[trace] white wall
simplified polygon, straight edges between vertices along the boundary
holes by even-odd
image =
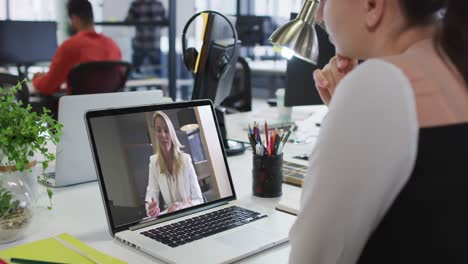
[[[107,191],[108,198],[113,201],[113,204],[117,206],[129,206],[133,207],[138,206],[141,202],[139,198],[133,177],[129,177],[130,169],[122,143],[122,135],[120,134],[121,128],[117,119],[112,117],[93,118],[93,125],[95,141],[100,143],[97,147],[102,172],[107,178],[104,179]]]
[[[232,195],[231,188],[227,172],[227,168],[219,141],[215,123],[213,117],[210,106],[204,106],[200,107],[196,107],[201,120],[201,124],[204,134],[205,139],[207,143],[208,152],[216,181],[220,196],[223,198]]]

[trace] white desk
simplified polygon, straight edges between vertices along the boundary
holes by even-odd
[[[286,78],[287,60],[278,60],[276,61],[272,60],[262,61],[254,60],[256,61],[247,60],[248,63],[251,70],[252,77],[257,76],[263,76],[268,78],[268,85],[267,83],[268,91],[268,97],[274,97],[274,92],[279,88],[284,88],[283,83],[281,80],[285,80]]]
[[[300,160],[292,157],[297,155],[310,154],[316,141],[317,136],[320,128],[316,124],[321,122],[327,112],[327,107],[324,105],[316,105],[314,106],[294,106],[292,112],[292,119],[298,126],[297,130],[292,133],[289,139],[291,141],[296,141],[296,143],[289,143],[285,146],[283,159],[286,160],[308,166],[308,161]],[[275,107],[268,107],[259,111],[247,112],[229,115],[224,116],[227,130],[227,137],[230,139],[242,142],[248,143],[247,130],[248,124],[252,125],[254,121],[260,124],[262,130],[265,120],[270,124],[280,122],[277,120],[278,112]]]
[[[159,263],[156,259],[112,239],[109,232],[99,187],[96,181],[69,187],[54,189],[53,207],[51,211],[44,209],[35,214],[33,222],[26,237],[12,243],[0,245],[0,250],[14,246],[57,235],[63,232],[67,232],[91,246],[103,252],[130,263]],[[255,197],[251,194],[252,182],[252,154],[247,150],[245,154],[227,158],[238,198],[244,198],[271,208],[277,204],[280,198],[261,198]],[[244,260],[243,263],[286,263],[288,259],[290,248],[289,244],[284,244],[274,248],[255,255]],[[294,195],[300,192],[300,188],[283,184],[283,196]],[[227,116],[229,121],[238,118],[242,118],[245,114]],[[41,200],[43,205],[46,199],[44,191],[40,188],[42,193]],[[239,128],[242,129],[242,124],[238,122]],[[232,130],[236,129],[231,125]]]
[[[249,60],[247,61],[252,72],[252,74],[272,74],[285,75],[286,73],[287,64],[287,60],[278,60],[274,61],[272,60],[262,61],[257,60],[251,61],[253,60]]]
[[[160,86],[167,87],[169,84],[169,80],[166,78],[150,78],[146,79],[141,79],[127,80],[125,87],[130,88],[128,87],[149,86]],[[181,86],[192,86],[193,84],[193,79],[177,79],[176,81],[176,85]]]
[[[164,91],[165,89],[166,91],[169,84],[169,82],[167,78],[149,78],[147,79],[129,80],[125,83],[125,87],[127,88],[145,86],[159,86],[163,87]],[[176,81],[176,85],[181,86],[192,86],[193,84],[193,79],[177,79]],[[33,82],[26,82],[30,94],[36,94],[37,92],[34,87],[32,83]],[[66,86],[63,84],[61,89],[65,90]]]

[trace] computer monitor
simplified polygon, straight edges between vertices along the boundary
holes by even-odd
[[[31,65],[40,62],[50,62],[57,48],[57,26],[56,22],[48,21],[0,21],[0,64]]]
[[[313,78],[313,72],[314,70],[323,68],[335,54],[335,47],[330,41],[327,32],[319,26],[315,25],[319,47],[318,65],[314,65],[298,58],[294,57],[288,60],[286,73],[287,77],[285,99],[285,105],[290,106],[311,105],[324,104],[315,88],[315,82]],[[296,13],[291,14],[291,19],[294,19],[298,15]]]
[[[224,113],[220,107],[221,103],[230,95],[232,89],[232,85],[236,69],[236,64],[238,59],[239,43],[235,43],[232,31],[226,20],[221,16],[214,13],[208,13],[203,38],[203,42],[195,69],[195,74],[194,87],[192,95],[192,100],[201,99],[208,99],[212,100],[217,110],[218,123],[223,137],[225,149],[228,155],[233,155],[241,153],[245,150],[243,144],[227,140],[224,119]],[[229,18],[231,24],[235,24],[235,18]]]
[[[234,40],[231,29],[227,21],[220,16],[213,13],[208,13],[205,26],[203,38],[203,43],[199,54],[195,71],[194,89],[192,95],[192,100],[201,99],[211,99],[216,107],[220,106],[221,102],[230,94],[238,56],[238,48],[234,50]],[[229,18],[233,24],[232,18]]]
[[[237,16],[236,29],[238,33],[238,37],[243,47],[250,47],[258,45],[262,46],[269,45],[268,40],[269,35],[273,32],[274,27],[272,17],[268,16],[241,15]]]

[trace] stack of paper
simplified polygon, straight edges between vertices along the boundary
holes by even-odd
[[[299,213],[300,205],[301,190],[299,188],[295,187],[290,187],[298,190],[291,190],[286,193],[284,193],[276,207],[277,210],[296,215]]]

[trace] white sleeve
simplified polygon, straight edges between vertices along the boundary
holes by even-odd
[[[186,164],[186,174],[188,178],[190,187],[190,194],[192,201],[193,205],[195,205],[203,203],[203,198],[202,194],[201,189],[198,182],[198,178],[192,163],[191,157],[187,154],[187,159],[185,160]]]
[[[159,198],[159,194],[160,190],[159,189],[159,185],[156,179],[156,167],[155,160],[154,158],[150,158],[149,171],[148,180],[148,184],[145,199],[145,201],[151,202],[151,198],[154,198],[157,202],[159,207],[160,203]]]
[[[361,65],[341,81],[332,100],[327,117],[323,122],[319,138],[310,158],[310,165],[303,188],[300,213],[290,232],[291,249],[290,263],[306,263],[323,264],[356,262],[368,238],[410,176],[416,157],[418,134],[415,100],[409,81],[397,67],[384,61],[370,60]]]

